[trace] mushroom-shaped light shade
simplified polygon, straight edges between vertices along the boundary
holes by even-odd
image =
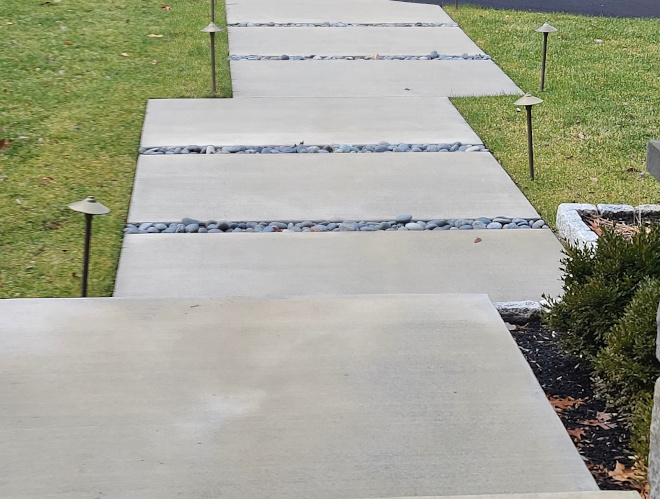
[[[109,213],[110,209],[105,206],[97,201],[93,196],[89,196],[84,200],[79,201],[69,204],[68,207],[73,210],[79,212],[91,215],[101,215]]]
[[[543,102],[543,100],[534,96],[527,92],[524,96],[514,102],[514,105],[519,106],[523,106],[534,105],[539,104]]]
[[[212,22],[200,31],[203,31],[201,32],[212,33],[221,32],[225,30],[214,23]]]
[[[535,29],[536,32],[543,33],[550,33],[559,31],[557,29],[546,22],[541,26]]]

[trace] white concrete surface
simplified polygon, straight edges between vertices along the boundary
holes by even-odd
[[[273,499],[426,496],[490,493],[596,491],[597,487],[499,316],[484,295],[452,295],[281,299],[277,300],[120,300],[116,299],[0,300],[0,342],[2,346],[0,496],[13,499],[36,498],[256,498],[265,495]]]
[[[305,60],[301,61],[231,61],[231,67],[234,97],[367,97],[445,96],[452,97],[502,95],[517,95],[523,93],[504,72],[490,60],[474,61],[455,60],[437,61],[398,61]]]
[[[223,99],[154,99],[148,101],[141,142],[141,146],[209,145],[292,145],[304,141],[309,145],[340,143],[367,144],[381,141],[419,143],[459,142],[477,144],[482,142],[446,97],[334,98],[312,98],[293,97],[289,98]]]
[[[283,55],[372,56],[376,53],[382,55],[427,55],[434,51],[450,55],[459,55],[466,53],[472,55],[484,52],[459,28],[411,27],[407,28],[395,27],[354,27],[327,29],[318,28],[254,27],[248,28],[234,27],[229,29],[229,53],[239,55],[261,55],[278,56]]]
[[[385,23],[396,22],[400,23],[421,22],[453,22],[448,14],[437,5],[413,4],[384,0],[291,0],[276,2],[272,0],[237,0],[226,3],[227,21],[230,24],[245,22],[266,23],[270,22],[283,23],[330,22],[363,23]]]
[[[204,220],[219,219],[238,221],[371,220],[391,220],[400,213],[413,213],[420,219],[505,216],[533,218],[538,214],[490,153],[386,153],[382,154],[361,154],[197,155],[140,156],[128,218],[128,222],[163,221],[174,222],[186,217]]]
[[[121,297],[232,297],[236,296],[273,297],[292,295],[319,295],[475,292],[488,294],[494,302],[531,300],[539,301],[544,293],[554,296],[561,293],[560,270],[561,246],[550,230],[502,230],[469,231],[284,233],[141,234],[125,236],[114,295]]]

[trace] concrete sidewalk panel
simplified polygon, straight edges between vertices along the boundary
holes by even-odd
[[[0,496],[13,499],[118,497],[131,499],[226,497],[284,499],[310,499],[530,492],[597,491],[597,486],[499,316],[485,295],[340,297],[269,300],[186,300],[44,299],[0,301],[0,340],[3,356],[0,393],[2,441]]]
[[[352,27],[332,29],[306,28],[283,28],[263,27],[241,28],[229,28],[229,54],[274,56],[289,55],[354,56],[393,55],[427,55],[434,51],[450,55],[477,54],[484,52],[459,28],[411,27],[407,28],[393,27]]]
[[[538,214],[494,158],[488,153],[391,153],[387,154],[355,154],[189,155],[141,156],[138,163],[128,222],[179,221],[185,217],[203,220],[218,219],[239,221],[370,220],[391,220],[400,213],[413,213],[420,219],[503,216],[533,218]]]
[[[231,61],[234,98],[251,97],[372,97],[440,96],[453,97],[507,95],[518,95],[523,93],[496,64],[489,60],[445,60],[441,61],[409,60],[358,61],[352,60],[254,61]]]
[[[290,0],[284,2],[275,2],[271,0],[239,0],[226,3],[227,17],[228,24],[247,22],[260,23],[303,23],[326,22],[365,23],[369,24],[380,23],[403,23],[434,22],[447,23],[452,21],[448,14],[440,7],[433,5],[408,4],[394,1],[382,0]]]
[[[477,145],[482,142],[446,97],[334,98],[314,98],[292,97],[286,98],[223,99],[153,99],[148,102],[141,142],[141,146],[218,145],[292,145],[304,141],[310,145],[341,143],[364,144],[381,142],[436,143],[458,141]]]
[[[290,295],[317,295],[475,292],[488,294],[494,302],[533,300],[538,302],[544,293],[554,296],[561,294],[560,270],[561,246],[550,230],[502,230],[297,233],[268,234],[252,233],[166,234],[127,235],[124,239],[114,295],[122,297],[274,297]]]

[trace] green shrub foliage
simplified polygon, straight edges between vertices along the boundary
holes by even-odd
[[[655,356],[657,329],[656,316],[660,299],[660,280],[644,279],[621,319],[612,329],[607,336],[606,345],[598,354],[594,363],[595,371],[599,379],[598,388],[614,407],[634,407],[642,393],[652,393],[656,379],[660,376],[660,363]]]
[[[622,316],[626,307],[635,294],[640,283],[647,277],[660,279],[660,231],[655,228],[648,233],[643,231],[633,237],[632,241],[628,241],[610,230],[605,230],[601,236],[596,249],[570,247],[565,250],[565,256],[562,260],[562,269],[564,274],[563,295],[561,300],[549,300],[551,308],[546,317],[547,323],[553,328],[565,333],[563,337],[564,346],[573,354],[585,355],[593,359],[606,344],[606,338],[609,332]]]
[[[632,449],[644,460],[648,453],[649,424],[655,380],[660,376],[660,364],[656,357],[657,313],[660,300],[660,226],[653,226],[649,232],[641,231],[628,241],[611,230],[605,229],[595,249],[567,248],[561,265],[564,276],[562,299],[549,299],[550,309],[544,318],[548,325],[562,333],[562,343],[569,352],[580,357],[585,356],[593,362],[595,387],[598,394],[606,399],[610,408],[629,416]]]

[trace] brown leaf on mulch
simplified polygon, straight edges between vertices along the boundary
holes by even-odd
[[[564,409],[577,407],[583,404],[585,402],[580,399],[575,399],[572,397],[561,398],[548,395],[546,396],[557,413],[561,413]]]
[[[617,424],[610,421],[612,417],[612,414],[604,412],[597,412],[597,419],[587,420],[582,423],[590,426],[597,426],[603,429],[609,429],[616,428]]]
[[[623,464],[616,460],[615,470],[608,471],[608,475],[614,480],[620,482],[635,482],[643,479],[644,477],[634,468],[628,468]]]
[[[567,429],[568,434],[573,438],[575,442],[577,442],[581,441],[583,436],[585,432],[584,428],[576,428],[572,429]]]

